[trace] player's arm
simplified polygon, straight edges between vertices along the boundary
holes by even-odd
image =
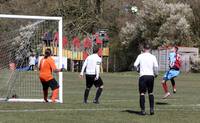
[[[157,77],[159,73],[158,72],[158,63],[156,57],[154,56],[153,66],[154,76]]]
[[[169,57],[169,67],[172,68],[174,67],[175,59],[175,58],[174,54],[171,53]]]
[[[100,79],[99,78],[100,70],[101,60],[97,61],[95,69],[96,73],[95,81],[96,80]]]
[[[174,62],[172,61],[169,62],[169,67],[172,68],[173,68],[174,64]]]
[[[41,64],[43,60],[43,58],[40,58],[42,59],[38,61],[38,67],[40,71],[41,68]]]
[[[56,68],[56,70],[55,68],[53,72],[55,73],[62,72],[63,71],[62,67],[61,69]]]
[[[86,60],[85,60],[81,70],[80,77],[82,78],[83,77],[84,71],[87,65],[88,59],[86,57]]]
[[[52,72],[56,73],[61,72],[62,72],[62,68],[60,68],[60,69],[56,67],[54,60],[53,59],[49,61],[50,67],[51,65]]]
[[[56,73],[61,72],[65,72],[68,71],[64,68],[56,68],[56,67],[55,63],[54,66],[53,72]]]
[[[140,57],[138,56],[134,63],[134,68],[135,68],[138,73],[139,71],[139,69],[140,65],[139,67],[140,63]]]

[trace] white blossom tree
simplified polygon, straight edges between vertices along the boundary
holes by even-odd
[[[192,10],[189,5],[181,3],[168,4],[166,3],[162,0],[143,0],[143,7],[136,16],[136,20],[134,22],[130,23],[130,22],[125,24],[127,25],[121,29],[120,35],[122,40],[125,40],[121,42],[128,45],[131,41],[135,41],[138,42],[138,39],[140,39],[140,43],[142,40],[143,42],[150,41],[151,44],[156,47],[158,46],[165,45],[176,45],[187,46],[191,46],[195,44],[192,39],[193,39],[193,33],[191,29],[191,25],[194,19],[193,11]]]

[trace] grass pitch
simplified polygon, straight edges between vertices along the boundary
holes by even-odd
[[[138,77],[137,73],[131,72],[127,72],[123,73],[103,73],[102,78],[104,82],[105,87],[102,95],[100,99],[100,104],[97,105],[92,103],[92,101],[95,95],[95,88],[93,87],[90,93],[88,105],[82,103],[84,88],[85,90],[85,81],[78,78],[79,73],[64,73],[64,104],[38,103],[0,103],[0,123],[58,123],[199,123],[200,121],[200,98],[199,94],[200,90],[200,84],[199,80],[200,78],[199,74],[183,73],[176,79],[177,87],[177,93],[166,99],[162,99],[163,94],[162,88],[160,83],[163,73],[155,80],[154,92],[155,100],[155,115],[140,116],[138,113],[140,110],[139,105],[138,82]],[[146,110],[149,114],[149,106],[148,97],[146,96]],[[168,81],[169,89],[172,90],[171,85]]]

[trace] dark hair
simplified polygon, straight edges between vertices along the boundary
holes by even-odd
[[[51,56],[51,50],[52,49],[48,48],[45,50],[45,54],[44,58],[49,58],[47,57]]]
[[[143,47],[143,49],[149,50],[150,49],[150,45],[148,44],[144,44]]]
[[[179,48],[176,46],[174,46],[174,47],[176,51],[177,53]]]
[[[99,49],[99,46],[98,45],[94,45],[93,48],[93,53],[98,53]]]

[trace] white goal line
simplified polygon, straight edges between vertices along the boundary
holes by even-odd
[[[20,109],[18,110],[14,109],[16,110],[8,109],[2,109],[1,108],[0,113],[13,113],[17,112],[15,113],[22,112],[48,112],[63,111],[120,111],[122,112],[134,110],[135,109],[129,108],[81,108],[77,109],[69,108],[70,109],[64,108],[66,109]],[[182,109],[170,108],[166,108],[160,109],[162,108],[157,108],[154,110],[159,111],[182,111],[186,110],[186,111],[189,109]],[[192,108],[191,110],[194,111],[200,111],[200,109],[197,108],[197,109]],[[196,107],[200,107],[200,104],[196,104],[198,105],[192,105],[194,108],[194,106]],[[190,105],[184,105],[187,106],[192,106]],[[149,110],[148,108],[147,110]]]

